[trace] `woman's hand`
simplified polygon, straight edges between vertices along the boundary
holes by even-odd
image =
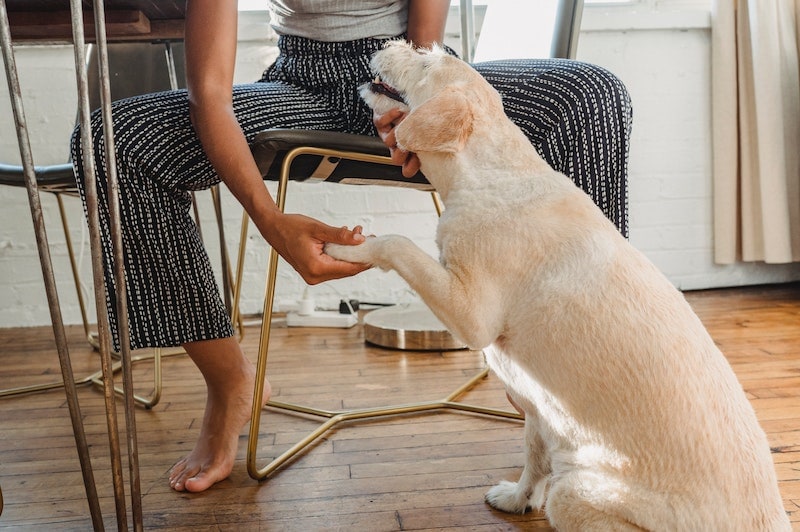
[[[405,118],[406,114],[399,109],[393,109],[381,115],[376,113],[373,117],[373,122],[380,137],[389,149],[392,161],[398,165],[402,165],[402,172],[405,177],[409,178],[414,176],[420,169],[420,161],[416,154],[398,148],[394,130],[397,125]]]
[[[285,260],[299,273],[306,283],[313,285],[329,280],[351,276],[368,269],[368,265],[351,263],[337,260],[324,253],[324,244],[330,242],[345,245],[358,245],[365,240],[360,225],[351,230],[346,227],[333,227],[306,216],[295,214],[281,214],[275,221],[268,241]]]

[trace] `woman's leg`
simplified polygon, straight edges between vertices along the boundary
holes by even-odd
[[[192,341],[231,336],[233,331],[218,289],[211,266],[191,215],[191,196],[187,189],[206,188],[218,181],[205,159],[189,122],[185,92],[165,93],[116,102],[113,108],[122,235],[125,265],[131,349],[175,346]],[[104,144],[100,114],[91,117],[101,238],[107,294],[107,307],[115,349],[120,348],[116,310],[118,292],[113,275],[114,267],[109,220]],[[77,133],[73,139],[73,153],[78,187],[85,203],[85,174]]]
[[[243,426],[249,421],[253,398],[255,378],[255,367],[244,355],[236,338],[229,337],[222,339],[201,341],[184,344],[184,349],[202,373],[206,383],[208,395],[200,434],[194,449],[170,470],[170,486],[175,490],[197,492],[205,490],[215,483],[228,477],[232,469],[236,455],[239,435]],[[269,383],[265,381],[263,393],[264,401],[268,400],[270,393]]]
[[[557,170],[567,175],[590,196],[624,236],[628,237],[627,182],[627,165],[632,113],[629,96],[621,81],[605,69],[581,62],[568,60],[504,60],[476,64],[475,67],[502,95],[506,113],[524,132],[545,160]]]
[[[119,191],[132,348],[183,346],[206,380],[208,391],[206,407],[197,443],[188,456],[177,463],[170,475],[170,484],[177,490],[201,491],[228,476],[235,458],[239,434],[250,415],[255,378],[253,364],[245,357],[236,339],[216,284],[210,263],[190,213],[190,190],[204,189],[220,181],[208,162],[189,122],[186,92],[176,91],[135,98],[115,103],[113,112],[118,163]],[[280,84],[259,83],[235,88],[234,106],[248,138],[270,127],[301,127],[334,130],[342,124],[302,92]],[[108,214],[104,147],[100,117],[95,115],[92,126],[96,165],[100,220],[109,316],[115,347],[119,348],[116,300]],[[77,133],[72,141],[78,186],[85,203],[85,177]],[[269,397],[269,384],[265,384],[264,399]]]

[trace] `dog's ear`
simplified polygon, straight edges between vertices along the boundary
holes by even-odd
[[[437,152],[456,153],[462,149],[472,131],[474,116],[472,104],[462,92],[454,88],[448,88],[438,95],[430,99],[412,111],[397,127],[395,131],[398,144],[407,151],[416,152]]]

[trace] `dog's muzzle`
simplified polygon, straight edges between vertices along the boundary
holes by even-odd
[[[401,103],[405,103],[405,102],[402,96],[397,90],[385,83],[381,81],[379,77],[376,77],[370,84],[370,91],[374,93],[383,95]]]

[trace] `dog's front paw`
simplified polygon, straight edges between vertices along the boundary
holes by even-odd
[[[335,259],[353,263],[374,264],[374,260],[371,252],[372,250],[371,241],[376,240],[373,238],[369,238],[364,242],[357,245],[343,245],[331,243],[326,243],[324,247],[324,252]]]
[[[371,236],[366,238],[366,240],[360,244],[354,245],[342,245],[330,243],[326,243],[324,249],[325,253],[336,259],[349,262],[367,264],[378,267],[382,269],[390,269],[390,265],[385,257],[393,239],[394,235],[385,235],[379,237]]]
[[[489,490],[485,497],[486,502],[492,507],[505,512],[510,513],[522,514],[531,508],[530,504],[529,497],[520,487],[518,483],[506,481],[501,481],[500,483]]]
[[[372,265],[383,270],[390,270],[394,268],[396,256],[407,254],[417,248],[407,238],[397,235],[384,235],[376,237],[369,237],[361,244],[350,246],[327,243],[324,249],[325,253],[336,259],[345,261]]]

